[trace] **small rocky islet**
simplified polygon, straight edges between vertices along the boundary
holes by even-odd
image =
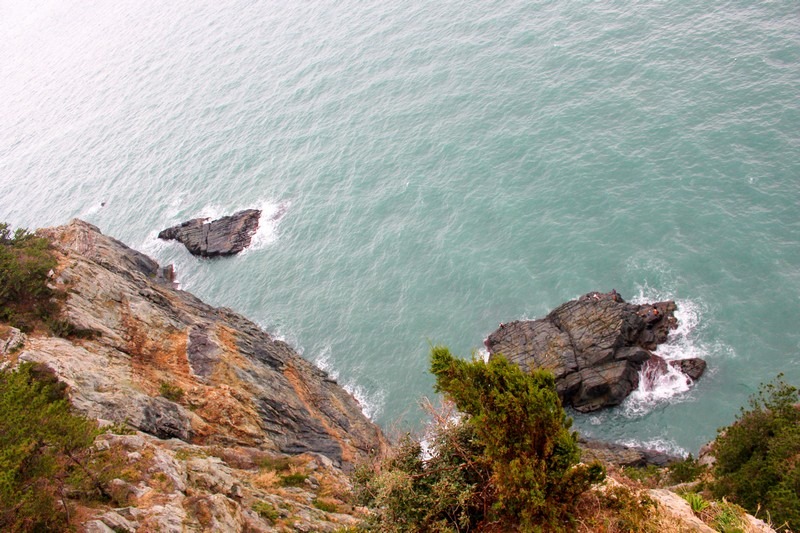
[[[239,253],[250,245],[253,237],[259,228],[259,220],[261,216],[261,210],[253,209],[247,209],[211,221],[207,218],[195,218],[165,229],[158,234],[158,239],[169,240],[175,240],[184,244],[188,251],[194,255],[204,257],[231,256]]]
[[[556,379],[556,387],[562,402],[580,412],[588,412],[620,404],[639,384],[640,379],[654,380],[660,375],[666,373],[668,364],[685,374],[688,380],[695,380],[701,376],[706,366],[705,360],[694,358],[667,362],[653,352],[659,345],[667,341],[669,332],[678,326],[674,314],[677,308],[674,301],[634,304],[626,302],[615,290],[607,293],[592,292],[561,305],[541,319],[516,321],[501,324],[484,342],[491,358],[501,354],[526,371],[545,369],[552,371]]]

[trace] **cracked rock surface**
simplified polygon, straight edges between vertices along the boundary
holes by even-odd
[[[554,373],[558,393],[565,405],[569,405],[582,412],[590,412],[601,408],[620,404],[639,384],[640,369],[651,364],[656,372],[666,363],[652,352],[660,344],[666,342],[669,331],[677,326],[675,301],[667,301],[640,305],[625,302],[615,290],[609,293],[593,292],[559,306],[542,319],[519,321],[502,324],[484,341],[491,357],[501,354],[524,370],[547,369]],[[672,366],[696,379],[705,367],[705,363],[699,360],[683,363],[673,362]]]

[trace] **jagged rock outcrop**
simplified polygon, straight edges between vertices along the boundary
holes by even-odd
[[[607,442],[591,439],[579,438],[579,444],[581,451],[581,461],[588,463],[594,461],[600,461],[601,463],[625,467],[645,467],[649,465],[664,467],[681,460],[681,458],[661,451]]]
[[[173,438],[199,445],[243,446],[292,454],[315,452],[330,458],[335,464],[347,467],[360,458],[383,452],[387,444],[379,428],[364,416],[356,400],[325,373],[298,355],[288,344],[273,338],[252,322],[230,310],[207,305],[189,293],[174,289],[155,261],[109,237],[90,224],[76,220],[65,226],[39,231],[53,242],[59,264],[51,280],[66,293],[63,316],[77,331],[90,332],[89,338],[73,339],[30,336],[18,355],[19,359],[45,363],[69,386],[70,398],[76,408],[90,417],[126,423],[142,431],[163,439]]]
[[[125,467],[125,479],[115,478],[108,483],[113,500],[111,508],[102,504],[80,510],[81,514],[88,517],[82,525],[85,532],[138,531],[178,532],[183,531],[247,531],[251,532],[308,531],[332,533],[358,527],[366,516],[341,499],[350,491],[347,476],[324,456],[309,453],[291,457],[277,457],[258,449],[190,445],[176,439],[161,440],[139,432],[133,435],[102,434],[95,442],[95,447]],[[282,479],[290,472],[282,467],[291,468],[295,475],[290,486]],[[325,501],[325,510],[319,508],[319,501]]]
[[[196,218],[163,230],[158,234],[158,238],[166,240],[176,240],[184,244],[191,254],[206,257],[233,255],[240,252],[250,244],[252,238],[259,226],[260,210],[248,209],[208,222],[208,218]]]
[[[504,323],[486,339],[485,343],[490,355],[501,354],[527,371],[537,368],[549,369],[554,373],[558,392],[564,403],[583,413],[619,404],[638,386],[640,368],[653,358],[652,350],[667,340],[669,330],[678,325],[674,315],[677,306],[671,301],[640,305],[626,303],[616,291],[604,294],[593,292],[561,305],[542,319]],[[699,370],[699,363],[686,364]]]

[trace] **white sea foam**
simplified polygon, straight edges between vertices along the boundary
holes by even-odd
[[[352,395],[359,404],[364,415],[373,420],[377,416],[382,412],[385,401],[385,395],[383,391],[371,392],[351,379],[347,383],[341,384],[342,388]],[[331,378],[338,381],[340,373],[333,363],[332,358],[331,346],[325,346],[319,354],[313,359],[313,363],[318,367],[329,374]]]
[[[281,221],[291,206],[291,201],[284,201],[277,203],[269,201],[265,201],[260,204],[259,208],[262,213],[259,222],[258,231],[254,234],[250,245],[244,252],[262,249],[278,239],[278,226]]]
[[[487,349],[485,347],[478,350],[477,349],[477,354],[480,358],[482,360],[487,363],[488,363],[490,355]]]
[[[385,401],[385,393],[382,391],[369,392],[363,387],[353,381],[341,385],[342,387],[356,399],[360,406],[365,416],[372,420],[382,412]]]
[[[339,375],[338,371],[333,366],[331,358],[331,350],[330,346],[325,346],[318,356],[314,358],[313,363],[322,370],[328,373],[332,379],[337,380]]]
[[[685,449],[679,446],[672,440],[665,438],[653,438],[646,440],[641,440],[631,439],[621,440],[620,443],[625,446],[634,447],[658,451],[672,455],[684,457],[689,453]]]
[[[696,332],[701,323],[701,319],[705,309],[701,302],[685,299],[675,299],[670,294],[655,290],[646,285],[641,287],[638,294],[631,299],[632,303],[639,304],[674,299],[677,305],[675,316],[678,321],[678,327],[670,332],[666,343],[658,347],[655,354],[668,361],[690,358],[706,358],[709,352],[708,348],[696,338]],[[677,402],[685,400],[693,382],[690,378],[670,365],[667,365],[664,373],[647,372],[647,366],[640,371],[638,388],[632,392],[622,405],[622,414],[630,419],[642,416],[660,404]]]

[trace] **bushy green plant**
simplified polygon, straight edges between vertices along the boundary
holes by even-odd
[[[689,492],[682,495],[682,498],[688,502],[693,512],[697,514],[701,512],[707,508],[709,504],[700,494],[693,492]]]
[[[96,423],[71,413],[62,385],[43,367],[24,362],[16,371],[0,371],[0,531],[29,531],[38,530],[59,531],[65,529],[67,503],[61,496],[61,491],[72,470],[86,471],[86,475],[92,477],[83,460],[84,454],[98,432]],[[63,502],[59,504],[55,503],[59,497]]]
[[[474,428],[462,422],[448,423],[446,419],[440,418],[432,430],[428,453],[424,453],[421,443],[406,434],[393,450],[393,454],[377,469],[365,466],[356,469],[354,476],[354,489],[358,502],[378,510],[374,518],[381,530],[403,532],[471,531],[484,520],[487,510],[493,501],[493,490],[490,483],[491,473],[485,463],[479,460],[483,448],[475,438]]]
[[[489,523],[495,528],[525,531],[569,529],[570,513],[580,495],[594,482],[604,477],[603,467],[580,465],[576,434],[569,431],[571,420],[566,417],[556,392],[553,375],[545,372],[525,373],[499,356],[486,363],[480,360],[466,361],[453,357],[447,348],[436,346],[431,350],[431,370],[436,378],[435,389],[453,402],[463,416],[457,421],[442,419],[437,424],[427,454],[418,441],[407,437],[400,443],[393,456],[378,469],[361,469],[355,475],[356,492],[364,503],[377,508],[381,530],[393,531],[470,531]]]
[[[519,521],[522,530],[533,530],[542,524],[555,528],[569,518],[570,510],[579,495],[605,476],[600,466],[576,466],[580,457],[576,433],[569,431],[572,421],[565,415],[556,391],[554,378],[551,373],[539,370],[526,374],[502,357],[493,357],[487,364],[477,358],[470,362],[453,357],[446,347],[433,347],[431,357],[431,370],[436,378],[435,389],[452,399],[458,409],[467,415],[467,421],[473,428],[484,449],[480,459],[490,465],[496,500],[492,506],[493,514],[500,519]]]
[[[159,389],[159,394],[163,397],[169,400],[174,402],[178,402],[182,399],[184,395],[184,391],[181,387],[177,386],[165,381],[161,381]]]
[[[300,473],[289,473],[291,474],[281,475],[280,478],[280,483],[282,486],[289,487],[303,486],[308,477],[308,475]]]
[[[278,518],[279,514],[273,505],[267,502],[263,501],[257,501],[252,506],[252,510],[259,514],[262,517],[274,523]]]
[[[726,428],[721,428],[713,447],[716,460],[712,490],[717,498],[728,497],[752,513],[765,509],[774,524],[787,524],[792,530],[800,530],[800,409],[797,404],[800,400],[798,389],[785,383],[779,375],[775,381],[761,387],[759,393],[751,398],[749,410],[742,409],[735,423]]]
[[[689,454],[684,460],[673,463],[668,467],[670,481],[674,483],[684,483],[693,481],[706,471],[706,467],[693,458],[692,454]]]
[[[31,330],[34,324],[55,314],[57,308],[51,300],[53,293],[47,286],[47,279],[49,271],[56,266],[57,262],[50,250],[50,245],[47,240],[21,229],[12,232],[7,223],[0,223],[0,319],[24,330]]]

